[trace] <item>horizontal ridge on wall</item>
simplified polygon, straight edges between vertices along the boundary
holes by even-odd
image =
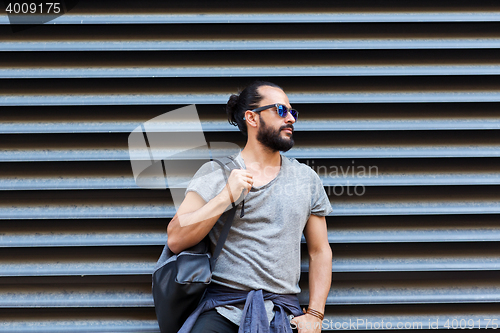
[[[366,243],[462,242],[494,242],[498,240],[499,229],[497,225],[498,219],[495,215],[455,215],[441,216],[415,215],[402,217],[398,215],[388,216],[337,216],[327,217],[329,242],[333,244]],[[3,234],[0,238],[0,248],[30,247],[68,247],[105,246],[148,246],[155,245],[160,246],[166,243],[165,225],[169,221],[164,219],[145,219],[87,220],[83,219],[67,221],[63,219],[49,220],[42,224],[36,220],[17,220],[10,222],[2,222]]]
[[[198,60],[198,52],[177,51],[133,52],[86,52],[82,54],[77,52],[7,52],[0,55],[0,78],[112,78],[211,77],[316,77],[373,76],[418,76],[499,75],[498,50],[462,50],[458,56],[454,50],[362,50],[340,51],[329,50],[284,52],[238,51],[208,51],[203,53],[203,61]]]
[[[434,242],[438,243],[461,242],[497,242],[500,234],[500,228],[497,224],[498,220],[497,215],[483,215],[433,215],[391,216],[335,216],[327,217],[329,242],[333,244],[378,243],[425,243]],[[56,219],[47,221],[27,220],[2,221],[2,227],[3,233],[0,237],[0,248],[77,247],[140,246],[163,246],[166,242],[166,233],[165,226],[169,221],[165,219],[117,219],[107,220],[103,219],[87,220],[83,219],[73,220]],[[301,239],[304,244],[306,239]]]
[[[293,125],[295,133],[323,131],[325,136],[330,132],[375,131],[423,131],[456,130],[489,130],[500,129],[500,117],[497,111],[498,103],[468,103],[373,104],[368,107],[362,104],[305,104],[293,103],[293,107],[300,111],[299,121]],[[113,133],[128,133],[149,120],[186,105],[117,106],[71,106],[71,113],[66,106],[33,106],[2,107],[4,111],[0,116],[0,134],[16,134]],[[208,105],[196,105],[203,131],[207,133],[214,132],[238,132],[238,127],[229,125],[223,105]],[[187,132],[200,131],[199,122],[168,122],[148,123],[148,133],[163,132]],[[400,113],[404,109],[404,114]]]
[[[498,192],[498,186],[439,186],[417,187],[376,187],[364,188],[359,185],[338,189],[326,188],[334,211],[331,216],[398,215],[498,214],[500,210],[500,196]],[[43,199],[38,191],[7,191],[0,194],[2,201],[0,208],[0,219],[101,219],[172,218],[176,210],[174,204],[165,192],[145,190],[129,192],[116,190],[100,191],[64,191],[43,191]]]
[[[336,273],[405,272],[441,272],[500,271],[500,254],[495,243],[489,242],[462,242],[441,244],[436,242],[432,243],[427,243],[353,244],[333,245],[334,258],[332,272]],[[8,277],[75,276],[140,275],[152,275],[157,258],[158,246],[145,246],[137,247],[133,244],[120,247],[106,246],[106,257],[101,256],[103,249],[98,247],[84,247],[76,246],[19,248],[6,259],[0,260],[1,276]],[[309,272],[309,259],[303,254],[301,265],[302,272]],[[7,248],[1,248],[0,253],[8,254],[11,250]],[[455,250],[456,244],[460,244],[460,250]]]
[[[417,131],[379,132],[362,132],[330,133],[326,135],[322,132],[295,133],[297,143],[294,149],[284,155],[292,158],[305,159],[352,158],[417,158],[500,157],[500,139],[494,131],[465,131],[421,132]],[[6,134],[0,144],[0,161],[6,162],[51,161],[122,161],[131,160],[127,142],[127,135],[123,134],[108,135],[104,134],[40,134],[32,137]],[[233,142],[242,147],[245,139],[238,133],[204,133],[208,142]],[[186,147],[181,144],[166,143],[162,146],[151,147],[152,152],[158,156],[170,156],[185,151]],[[201,148],[192,150],[184,159],[199,160],[205,158]],[[148,151],[138,151],[133,159],[140,160],[150,160]],[[216,150],[222,153],[226,150]]]
[[[327,305],[352,304],[355,311],[354,305],[379,304],[412,304],[439,303],[444,304],[463,303],[497,303],[500,297],[500,290],[496,282],[497,278],[488,277],[475,279],[476,285],[470,286],[470,278],[459,279],[456,272],[441,273],[447,275],[437,280],[429,277],[424,281],[420,279],[386,279],[376,280],[377,273],[373,273],[371,280],[360,280],[354,279],[333,281],[331,290],[327,300]],[[36,308],[37,302],[42,302],[45,308],[58,308],[62,307],[75,308],[152,308],[153,302],[149,287],[142,282],[128,281],[122,278],[123,281],[112,283],[112,279],[118,279],[112,276],[104,277],[90,276],[82,278],[80,283],[75,282],[75,277],[61,278],[57,284],[47,284],[43,282],[36,284],[11,284],[5,283],[0,285],[0,292],[3,296],[0,302],[0,307],[5,309],[14,308]],[[304,291],[299,297],[300,304],[307,304],[307,277],[299,284]],[[104,283],[85,283],[86,278],[99,279]],[[377,291],[376,295],[371,295],[371,291]],[[16,293],[8,292],[16,289]],[[439,310],[436,315],[443,313]],[[45,290],[40,294],[40,289]],[[39,279],[47,279],[46,276]]]
[[[87,79],[83,80],[73,79],[60,80],[56,79],[24,79],[0,80],[0,106],[6,106],[108,105],[203,104],[226,104],[230,94],[237,92],[238,87],[245,86],[250,81],[245,78],[157,78],[138,78],[133,80],[121,79]],[[430,84],[427,76],[415,77],[345,77],[341,79],[323,78],[274,78],[269,80],[286,87],[291,103],[318,104],[335,104],[348,103],[352,104],[405,103],[427,103],[496,102],[500,101],[500,88],[495,76],[475,76],[433,77]]]
[[[398,49],[402,50],[425,49],[496,49],[500,46],[500,36],[497,22],[493,23],[397,23],[367,23],[351,24],[347,23],[331,24],[312,23],[306,24],[237,24],[228,29],[226,24],[166,25],[133,25],[134,29],[126,29],[127,25],[107,25],[104,30],[101,25],[64,25],[62,30],[58,25],[43,25],[34,30],[27,29],[20,34],[13,33],[9,26],[0,25],[0,48],[4,51],[132,51],[167,51],[263,50],[379,50]]]
[[[392,158],[390,159],[326,159],[322,160],[306,159],[301,161],[317,172],[324,185],[332,187],[361,184],[365,186],[407,186],[424,185],[428,186],[443,185],[500,185],[500,174],[497,158],[468,159],[464,160],[453,158],[443,158],[431,160],[424,159],[417,162],[413,159]],[[35,164],[19,162],[3,163],[0,167],[0,189],[5,190],[88,190],[141,189],[136,185],[129,161],[105,162],[93,161],[82,164],[70,162],[48,162],[41,164]],[[177,180],[187,183],[193,175],[186,170],[184,174],[178,170],[175,174]],[[158,183],[158,190],[166,185]],[[174,175],[169,172],[169,176]]]

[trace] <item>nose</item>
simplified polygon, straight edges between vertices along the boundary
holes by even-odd
[[[286,124],[287,123],[291,123],[292,124],[296,122],[295,118],[292,116],[290,112],[287,112],[285,119]]]

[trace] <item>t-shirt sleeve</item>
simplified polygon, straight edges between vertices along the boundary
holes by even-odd
[[[212,162],[207,162],[198,170],[191,180],[186,189],[185,194],[191,191],[196,192],[206,203],[212,199],[221,192],[225,185],[226,185],[224,177],[220,168],[219,164]]]
[[[312,172],[312,187],[311,210],[311,214],[322,216],[326,216],[330,214],[333,210],[329,199],[325,191],[323,184],[321,180],[315,171],[311,170]]]

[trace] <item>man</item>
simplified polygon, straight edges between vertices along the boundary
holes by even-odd
[[[207,294],[202,302],[204,309],[211,308],[195,318],[189,318],[184,326],[192,326],[191,332],[238,332],[238,325],[245,325],[244,331],[259,331],[255,326],[257,318],[267,326],[264,331],[279,332],[291,332],[289,328],[283,327],[283,313],[295,315],[290,324],[301,333],[320,332],[322,318],[331,281],[332,255],[328,240],[325,216],[333,210],[318,176],[310,167],[281,155],[279,151],[288,151],[293,145],[293,126],[299,113],[292,109],[287,96],[279,86],[269,82],[256,81],[237,95],[232,95],[226,108],[230,123],[237,125],[248,138],[244,149],[232,159],[242,168],[232,170],[226,185],[220,170],[216,171],[213,163],[207,163],[201,167],[186,190],[186,196],[168,227],[168,246],[175,254],[198,243],[208,234],[213,248],[223,225],[218,219],[236,199],[244,197],[244,213],[239,207],[222,252],[219,257],[213,273],[213,280],[208,290],[214,290],[226,297],[216,298]],[[306,238],[309,256],[309,307],[306,314],[300,313],[296,296],[300,289],[298,285],[300,274],[300,245],[302,232]],[[242,292],[249,296],[238,304],[224,301]],[[183,327],[180,332],[189,332],[189,327]]]

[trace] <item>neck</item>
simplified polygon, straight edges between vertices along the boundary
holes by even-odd
[[[241,153],[241,155],[245,162],[247,166],[251,164],[258,163],[262,168],[270,166],[271,167],[279,167],[281,164],[281,156],[279,151],[273,151],[267,147],[263,145],[258,141],[254,137],[252,140],[249,136],[247,143]]]

